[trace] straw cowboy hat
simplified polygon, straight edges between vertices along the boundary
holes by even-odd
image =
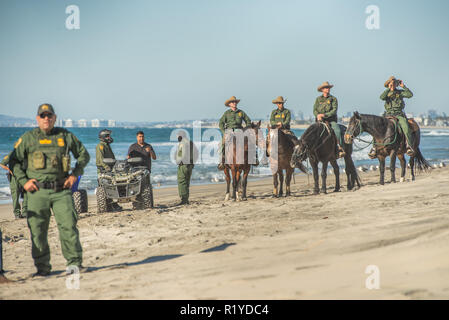
[[[283,100],[285,99],[281,96],[278,96],[276,99],[272,100],[272,103],[275,104],[281,103],[284,104],[287,100],[288,99]]]
[[[240,101],[240,99],[238,99],[234,96],[232,96],[232,97],[225,101],[225,106],[230,106],[228,105],[232,102],[236,102],[238,104]]]
[[[330,83],[326,81],[327,82],[324,82],[319,86],[317,90],[321,92],[323,88],[331,88],[335,85],[328,84]]]
[[[389,85],[392,81],[397,81],[397,79],[393,76],[391,76],[384,84],[384,85],[387,89]]]

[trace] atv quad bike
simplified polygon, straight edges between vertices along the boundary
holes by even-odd
[[[96,192],[98,213],[113,211],[113,202],[123,203],[124,202],[132,202],[133,208],[135,210],[148,209],[153,208],[153,193],[150,178],[150,174],[141,157],[136,157],[125,160],[103,159],[104,163],[111,167],[111,171],[107,171],[103,170],[99,175],[98,180],[99,185]]]
[[[75,209],[78,214],[88,212],[88,200],[87,191],[83,189],[78,188],[81,177],[80,175],[77,180],[73,185],[71,191],[72,189],[72,196]]]

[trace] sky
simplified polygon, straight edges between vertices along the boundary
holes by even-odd
[[[404,81],[414,94],[413,98],[406,101],[406,112],[418,114],[433,108],[449,114],[446,92],[449,78],[449,18],[449,1],[361,0],[281,1],[253,0],[167,0],[163,1],[141,0],[126,1],[112,0],[0,0],[0,114],[33,118],[40,103],[52,103],[59,118],[112,119],[119,121],[163,121],[219,118],[226,110],[224,101],[233,95],[242,100],[238,106],[254,119],[267,119],[274,106],[271,101],[280,95],[288,99],[286,107],[295,112],[301,111],[306,115],[312,114],[318,86],[326,80],[335,86],[330,92],[339,100],[339,116],[353,111],[376,114],[382,113],[383,104],[379,97],[384,89],[383,84],[391,74]],[[77,5],[80,11],[80,30],[66,29],[66,8],[70,5]],[[380,29],[368,30],[364,24],[369,14],[364,12],[370,4],[379,7]]]

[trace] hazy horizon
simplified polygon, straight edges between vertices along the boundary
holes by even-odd
[[[399,0],[394,2],[347,0],[300,1],[234,0],[225,2],[202,0],[183,1],[175,0],[161,2],[136,0],[132,2],[109,0],[61,2],[57,1],[5,0],[0,3],[1,48],[0,53],[0,113],[17,117],[34,118],[39,103],[52,103],[60,119],[114,119],[118,121],[180,121],[194,119],[217,119],[227,110],[223,101],[234,95],[241,99],[239,106],[252,118],[266,119],[275,106],[270,101],[280,95],[288,99],[286,107],[296,112],[302,111],[305,116],[312,114],[313,103],[318,95],[317,88],[325,80],[335,85],[330,93],[339,99],[339,116],[357,110],[364,113],[380,114],[384,104],[379,98],[385,81],[391,74],[401,78],[414,94],[413,99],[406,99],[406,112],[418,115],[432,109],[449,113],[444,95],[435,93],[444,92],[449,72],[447,31],[449,26],[445,13],[449,11],[449,2],[441,0],[432,2]],[[73,4],[80,8],[80,30],[67,30],[65,8]],[[367,30],[365,8],[374,4],[380,9],[380,30]]]

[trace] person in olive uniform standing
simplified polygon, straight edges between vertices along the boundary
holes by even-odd
[[[110,145],[113,141],[111,135],[112,131],[106,129],[99,131],[99,137],[100,141],[96,148],[96,159],[97,173],[99,173],[103,170],[107,172],[107,171],[111,171],[111,167],[104,163],[103,159],[108,158],[115,159],[115,156]]]
[[[399,125],[403,132],[406,138],[406,151],[407,155],[412,156],[414,155],[414,150],[412,149],[413,141],[412,135],[409,129],[408,122],[405,114],[403,110],[405,107],[404,98],[409,98],[413,97],[413,93],[405,86],[403,81],[396,79],[393,75],[383,84],[387,89],[381,94],[380,99],[385,101],[385,116],[393,116],[397,118]],[[371,158],[377,157],[375,148],[372,148],[369,154]],[[399,85],[403,90],[396,89]]]
[[[241,101],[234,96],[225,101],[225,106],[231,108],[225,112],[222,116],[219,121],[219,127],[221,132],[223,136],[221,144],[221,161],[218,166],[218,170],[224,170],[225,166],[225,131],[228,129],[243,129],[242,122],[245,122],[246,127],[247,126],[251,125],[251,121],[245,112],[237,108],[237,104]],[[257,164],[257,158],[256,160],[256,166]]]
[[[112,131],[107,129],[104,129],[99,132],[99,136],[100,142],[96,147],[96,157],[97,175],[103,171],[107,172],[113,169],[102,160],[106,158],[115,159],[115,156],[110,145],[113,141],[113,138],[111,137]],[[121,211],[122,207],[111,199],[108,198],[107,201],[112,207],[113,210],[117,211]]]
[[[344,142],[341,133],[340,128],[337,122],[338,120],[337,116],[338,104],[337,98],[330,94],[330,89],[334,86],[326,82],[319,86],[317,90],[323,94],[316,98],[313,111],[316,121],[328,121],[330,124],[337,138],[338,158],[345,157],[345,152],[342,147]]]
[[[298,140],[294,133],[290,130],[291,114],[290,110],[284,107],[286,101],[281,95],[271,102],[277,105],[276,109],[272,111],[270,118],[270,125],[272,129],[278,128],[284,132],[295,144]]]
[[[13,203],[13,209],[14,215],[16,219],[22,218],[26,218],[27,206],[27,193],[23,189],[18,183],[15,177],[12,172],[13,166],[14,168],[14,163],[10,161],[13,151],[11,151],[8,155],[4,157],[0,165],[3,169],[7,170],[7,178],[10,183],[10,190]],[[20,197],[22,193],[23,195],[22,210],[20,203]]]
[[[189,190],[192,171],[198,155],[198,152],[195,147],[192,141],[187,138],[185,131],[179,131],[178,135],[178,139],[179,143],[176,153],[176,162],[178,166],[177,176],[178,186],[178,191],[181,201],[178,205],[182,205],[189,204]]]
[[[39,106],[36,118],[38,127],[25,133],[15,144],[15,151],[12,155],[11,161],[15,161],[13,173],[18,182],[28,194],[28,203],[27,222],[31,233],[32,249],[32,255],[37,271],[36,276],[47,276],[51,272],[50,251],[47,238],[50,219],[52,210],[57,223],[63,256],[67,262],[68,270],[73,270],[73,267],[81,268],[82,262],[82,252],[77,225],[78,216],[73,204],[71,189],[72,185],[77,181],[77,177],[83,174],[83,170],[89,162],[90,156],[83,144],[70,132],[63,128],[55,127],[56,115],[53,108],[50,104],[43,104]],[[71,172],[70,151],[77,161],[73,170]],[[23,170],[25,161],[27,161],[27,169]]]

